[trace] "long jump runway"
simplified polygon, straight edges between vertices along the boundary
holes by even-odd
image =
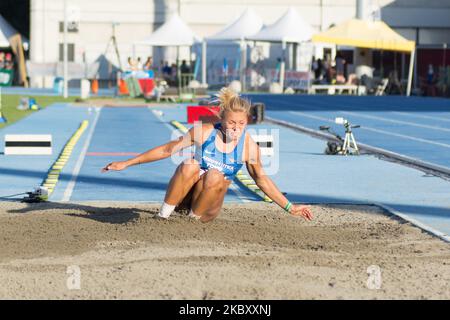
[[[79,170],[71,173],[71,178],[64,181],[57,189],[51,199],[55,201],[128,201],[161,202],[164,198],[165,192],[169,181],[181,159],[165,159],[161,161],[130,167],[123,171],[115,172],[100,173],[100,169],[108,163],[128,159],[179,136],[177,130],[168,125],[172,119],[159,117],[147,107],[107,107],[102,109],[96,126],[85,153],[80,155],[79,164]],[[225,201],[238,202],[254,198],[249,192],[237,190],[237,188],[230,188]]]

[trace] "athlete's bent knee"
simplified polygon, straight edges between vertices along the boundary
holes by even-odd
[[[179,170],[180,174],[186,177],[190,178],[196,175],[198,175],[200,168],[198,164],[198,162],[186,162],[186,161],[181,164],[180,163]]]
[[[210,169],[206,174],[204,184],[204,188],[207,189],[217,189],[222,190],[224,187],[224,180],[225,182],[224,176],[221,172],[215,169]]]

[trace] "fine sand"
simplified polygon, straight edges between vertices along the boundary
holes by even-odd
[[[215,222],[207,224],[192,220],[181,214],[176,214],[167,221],[153,218],[159,206],[155,204],[107,203],[56,203],[26,204],[15,202],[0,202],[0,298],[9,299],[268,299],[450,299],[450,245],[412,226],[386,214],[376,207],[323,205],[311,207],[316,217],[313,222],[289,216],[274,205],[262,203],[237,205],[227,204]],[[381,277],[376,277],[376,269],[381,270]],[[78,269],[80,273],[79,289],[77,279]]]

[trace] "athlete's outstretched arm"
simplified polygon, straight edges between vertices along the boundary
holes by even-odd
[[[151,149],[131,159],[123,161],[113,162],[106,165],[101,171],[104,172],[111,170],[117,171],[119,170],[123,170],[128,167],[133,165],[157,161],[163,159],[167,158],[179,151],[185,148],[193,145],[194,141],[194,130],[192,127],[185,135],[175,140],[170,141],[164,144]]]
[[[265,173],[261,163],[259,147],[249,134],[246,141],[247,145],[246,166],[249,173],[259,188],[269,197],[282,208],[286,208],[289,203],[289,201],[280,191],[273,181]],[[290,214],[297,216],[301,216],[308,220],[312,220],[313,216],[310,210],[310,207],[305,205],[292,205],[288,210]]]

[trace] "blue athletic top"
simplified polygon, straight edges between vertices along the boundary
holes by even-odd
[[[230,153],[223,153],[215,147],[215,142],[218,131],[221,129],[221,124],[219,123],[214,125],[214,128],[207,139],[205,141],[200,148],[196,148],[195,157],[194,157],[200,164],[201,169],[205,170],[212,169],[216,169],[223,173],[228,180],[232,179],[241,168],[243,164],[242,159],[243,148],[245,139],[246,129],[242,134],[236,147]]]

